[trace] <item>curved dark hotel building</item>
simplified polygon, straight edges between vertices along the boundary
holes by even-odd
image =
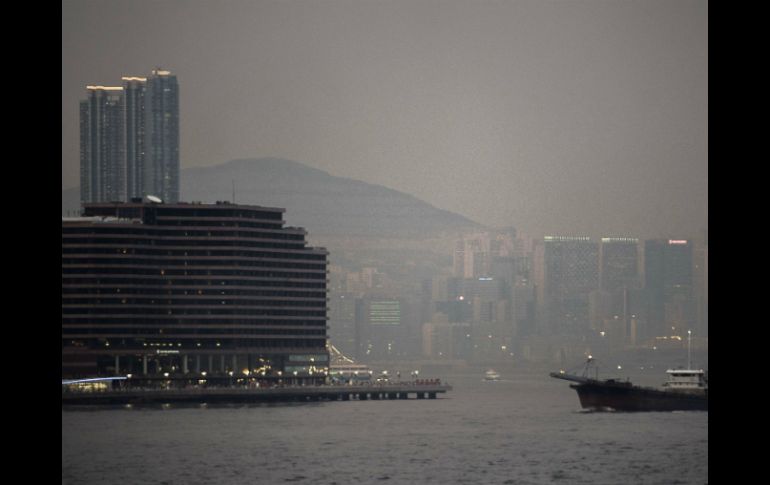
[[[327,250],[307,246],[305,229],[284,226],[283,209],[220,202],[216,204],[184,203],[169,204],[135,201],[127,203],[85,203],[81,217],[62,219],[62,377],[119,376],[233,376],[271,382],[322,383],[328,371],[327,328]]]

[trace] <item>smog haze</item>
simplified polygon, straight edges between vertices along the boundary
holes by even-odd
[[[237,158],[277,157],[297,161],[333,174],[395,189],[488,226],[513,226],[526,234],[625,235],[636,237],[698,237],[707,229],[708,4],[704,1],[436,1],[195,1],[131,2],[74,0],[62,2],[62,189],[79,186],[78,100],[84,98],[86,85],[119,85],[121,76],[141,75],[160,65],[180,77],[181,169],[218,165]]]

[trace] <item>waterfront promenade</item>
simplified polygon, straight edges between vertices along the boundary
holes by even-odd
[[[436,382],[419,384],[411,382],[348,385],[332,385],[265,387],[192,387],[161,389],[143,388],[123,388],[98,391],[82,391],[62,388],[62,405],[99,404],[154,404],[177,403],[223,403],[284,402],[371,400],[435,399],[437,395],[453,390],[450,385]]]

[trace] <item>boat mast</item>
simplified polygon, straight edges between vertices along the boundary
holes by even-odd
[[[688,330],[688,364],[687,369],[691,369],[691,330]]]

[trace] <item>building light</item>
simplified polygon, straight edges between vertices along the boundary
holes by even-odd
[[[94,90],[115,91],[123,91],[123,87],[115,87],[96,85],[88,85],[86,90]]]

